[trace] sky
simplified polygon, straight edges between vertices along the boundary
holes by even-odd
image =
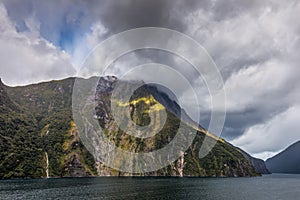
[[[245,150],[254,156],[265,159],[274,155],[296,141],[300,140],[300,106],[299,102],[300,96],[300,65],[300,2],[296,0],[231,0],[227,1],[221,0],[165,0],[161,1],[145,0],[59,0],[51,1],[29,0],[1,0],[0,5],[0,59],[1,63],[0,76],[4,83],[11,86],[22,85],[55,79],[60,79],[72,76],[76,76],[85,58],[97,44],[113,35],[133,28],[146,27],[161,27],[175,30],[184,33],[198,42],[205,48],[218,67],[222,76],[227,99],[226,104],[226,116],[225,125],[221,136],[233,144]],[[120,71],[125,70],[131,65],[141,64],[147,62],[156,62],[184,69],[189,65],[164,52],[149,50],[145,50],[131,53],[120,58],[115,64],[115,69]],[[205,127],[209,120],[209,95],[202,83],[193,85],[203,96],[201,123]],[[192,81],[197,79],[193,73],[187,72],[186,76]],[[181,99],[187,97],[183,91]],[[191,108],[194,102],[190,102]]]

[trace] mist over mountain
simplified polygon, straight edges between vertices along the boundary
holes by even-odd
[[[82,142],[72,115],[72,95],[75,78],[71,78],[18,87],[9,87],[0,83],[0,104],[1,102],[0,121],[1,126],[0,133],[0,178],[43,177],[111,176],[210,176],[256,176],[265,171],[257,168],[251,156],[245,154],[239,149],[233,146],[222,139],[215,138],[212,134],[190,119],[174,100],[170,99],[168,95],[160,90],[154,85],[144,85],[136,90],[131,98],[131,117],[134,122],[142,126],[149,124],[149,115],[155,114],[159,119],[163,112],[167,112],[167,119],[162,129],[157,135],[147,138],[136,138],[126,133],[116,126],[111,112],[110,101],[115,84],[119,81],[116,77],[101,77],[98,83],[96,94],[90,98],[96,100],[95,114],[100,126],[104,128],[107,138],[112,141],[120,148],[134,152],[148,152],[165,147],[174,137],[182,118],[185,132],[193,131],[197,132],[192,144],[182,156],[168,166],[153,172],[141,174],[133,174],[121,172],[106,166],[94,157],[86,148]],[[198,158],[199,151],[205,136],[209,136],[210,140],[217,143],[205,158]],[[120,101],[118,109],[123,109]]]

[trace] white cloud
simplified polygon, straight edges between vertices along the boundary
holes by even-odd
[[[283,54],[288,54],[288,52],[299,37],[299,23],[294,19],[299,17],[300,4],[287,3],[280,5],[271,3],[267,4],[262,4],[260,8],[254,11],[250,9],[240,13],[235,17],[229,18],[225,18],[221,20],[215,20],[215,13],[211,10],[204,10],[200,9],[189,14],[185,19],[188,25],[187,33],[197,39],[210,53],[224,74],[226,72],[231,73],[235,70],[238,70],[242,67],[247,67],[247,65],[261,62]]]
[[[88,55],[92,53],[93,49],[98,45],[104,40],[106,39],[105,35],[106,36],[108,32],[108,29],[104,27],[100,21],[99,21],[92,23],[90,30],[87,30],[86,33],[79,37],[74,38],[74,40],[72,46],[72,56],[71,54],[72,63],[77,70],[80,70],[82,66],[83,67],[85,60],[88,56]]]
[[[30,30],[21,33],[17,31],[14,23],[8,17],[5,7],[0,3],[0,46],[0,53],[1,67],[0,76],[5,83],[11,85],[22,85],[46,80],[63,78],[74,75],[75,71],[71,64],[69,55],[65,52],[60,50],[49,42],[41,37],[39,34],[39,24],[32,18],[25,19],[26,24]]]
[[[300,126],[299,122],[300,116],[300,105],[295,105],[284,112],[277,115],[270,120],[265,123],[255,125],[248,129],[243,135],[238,138],[231,141],[231,143],[237,146],[241,147],[248,152],[257,156],[259,156],[263,159],[266,159],[266,156],[272,156],[279,151],[284,149],[296,141],[300,140],[300,133],[299,135]]]
[[[95,22],[91,27],[91,32],[86,35],[86,39],[88,46],[88,47],[92,48],[99,44],[104,39],[104,35],[108,33],[108,29],[104,27],[102,23],[99,21],[97,22]]]
[[[225,84],[225,88],[227,96],[227,111],[241,111],[245,110],[250,106],[265,104],[271,104],[276,103],[276,97],[281,96],[280,100],[280,104],[284,104],[284,97],[282,97],[282,93],[286,90],[286,86],[291,80],[291,78],[296,70],[286,64],[278,60],[270,60],[266,62],[254,65],[243,68],[239,71],[237,73],[233,73],[230,78],[228,78]]]

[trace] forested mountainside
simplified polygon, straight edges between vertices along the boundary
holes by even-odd
[[[185,120],[184,125],[185,131],[198,131],[192,144],[180,158],[166,167],[153,172],[142,174],[128,174],[109,168],[95,159],[84,146],[81,141],[72,116],[72,94],[75,78],[47,82],[19,87],[6,87],[0,80],[0,105],[1,109],[0,114],[0,178],[47,177],[67,177],[112,175],[113,176],[144,175],[159,176],[255,176],[263,172],[255,168],[253,162],[238,149],[222,139],[218,139],[210,135],[212,140],[217,140],[216,145],[206,157],[199,159],[198,153],[205,136],[210,133],[192,121],[178,105],[165,94],[157,90],[155,86],[145,85],[137,90],[131,98],[133,103],[131,117],[138,124],[142,126],[149,123],[149,112],[155,112],[166,111],[167,115],[166,123],[161,131],[153,137],[144,139],[134,137],[125,133],[115,125],[115,122],[110,112],[110,102],[111,92],[118,79],[110,77],[101,77],[99,81],[95,98],[98,104],[95,109],[99,123],[106,131],[106,136],[121,148],[135,152],[148,152],[162,147],[172,140],[181,121],[179,115],[183,115]]]

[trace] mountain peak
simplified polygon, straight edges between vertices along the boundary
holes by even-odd
[[[105,77],[100,77],[99,82],[98,80],[97,91],[106,92],[111,92],[114,88],[115,85],[118,80],[117,77],[113,76],[103,76]]]

